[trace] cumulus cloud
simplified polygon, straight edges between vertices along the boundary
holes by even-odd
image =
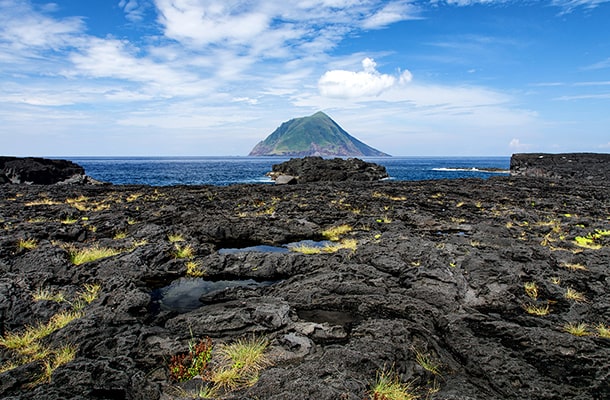
[[[391,75],[379,73],[376,68],[377,64],[373,59],[367,57],[362,60],[362,71],[355,72],[346,70],[333,70],[325,72],[318,81],[318,88],[321,95],[333,98],[353,98],[377,96],[398,84],[406,84],[412,80],[412,74],[407,70],[399,74],[398,77]]]
[[[532,145],[521,143],[519,138],[514,138],[510,141],[509,146],[509,148],[514,151],[526,151],[530,149]]]

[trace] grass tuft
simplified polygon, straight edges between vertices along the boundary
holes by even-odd
[[[95,247],[78,249],[69,246],[68,250],[71,262],[75,265],[79,265],[90,262],[100,259],[109,257],[114,256],[121,253],[123,251],[117,249],[94,246]]]
[[[531,299],[536,300],[538,297],[538,287],[536,283],[534,282],[526,282],[524,285],[524,289],[526,293]]]
[[[265,353],[269,343],[266,338],[259,338],[253,337],[250,339],[241,339],[231,344],[220,345],[219,354],[221,358],[220,368],[212,374],[211,379],[216,386],[230,390],[234,390],[252,386],[258,381],[259,371],[269,365],[269,361]]]
[[[610,339],[610,327],[602,323],[600,323],[600,324],[596,326],[597,335],[602,338]]]
[[[572,300],[578,302],[586,302],[586,298],[584,294],[573,289],[569,287],[568,287],[564,295],[565,299]]]
[[[191,258],[194,256],[194,252],[193,247],[189,244],[182,246],[175,244],[175,247],[173,252],[172,255],[177,259]]]
[[[433,359],[430,355],[417,350],[414,350],[416,358],[416,362],[423,368],[427,371],[435,375],[440,375],[440,365],[436,362]]]
[[[384,371],[378,374],[376,381],[371,390],[370,397],[371,400],[414,400],[418,398],[410,384],[404,383],[401,382],[399,376],[393,371]]]
[[[290,248],[291,251],[298,252],[304,254],[310,255],[326,253],[333,253],[343,249],[346,249],[354,251],[357,249],[357,244],[358,244],[356,239],[345,239],[339,242],[331,244],[321,247],[302,245],[291,247]]]
[[[322,231],[322,235],[327,239],[331,241],[339,241],[341,235],[351,232],[354,229],[349,225],[345,224],[343,225],[335,226]]]
[[[200,262],[194,261],[189,261],[185,263],[186,269],[186,275],[192,277],[202,277],[206,275],[206,271],[202,269],[201,264]]]
[[[564,325],[563,330],[564,331],[575,336],[581,337],[590,335],[590,333],[587,328],[589,326],[585,323],[573,323],[571,322]]]
[[[169,234],[168,237],[168,241],[169,239],[170,243],[174,243],[181,242],[185,240],[183,236],[179,234]]]
[[[63,292],[53,293],[48,289],[40,288],[32,295],[34,301],[53,301],[59,303],[65,301],[65,297]]]
[[[19,239],[17,246],[19,250],[31,250],[37,247],[37,241],[34,239]]]
[[[535,305],[527,304],[529,305],[524,305],[524,310],[529,314],[539,316],[545,316],[549,314],[550,312],[550,308],[548,304],[544,305]]]

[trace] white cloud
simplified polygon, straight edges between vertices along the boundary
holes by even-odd
[[[513,151],[521,152],[528,151],[532,146],[528,144],[524,144],[519,141],[521,140],[517,138],[513,138],[510,142],[509,144],[509,148]]]
[[[404,71],[397,77],[391,75],[379,73],[376,69],[376,64],[374,60],[368,57],[361,61],[363,70],[356,72],[344,70],[333,70],[325,72],[318,81],[318,88],[322,96],[334,98],[357,98],[374,96],[378,96],[383,92],[398,84],[405,84],[411,81],[413,75],[408,71]]]
[[[133,22],[141,22],[144,16],[144,7],[139,4],[138,0],[120,0],[119,7],[123,9],[126,15],[127,19]]]

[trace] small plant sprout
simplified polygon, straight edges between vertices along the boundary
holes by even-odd
[[[556,276],[555,277],[551,277],[550,279],[551,283],[555,284],[556,285],[560,285],[561,283],[561,278]]]
[[[414,350],[416,358],[415,359],[417,363],[424,369],[434,375],[440,375],[440,365],[434,361],[430,355],[420,351]]]
[[[529,314],[537,316],[545,316],[549,314],[550,312],[550,308],[548,304],[544,305],[535,305],[527,304],[529,305],[524,305],[524,310]]]
[[[125,231],[119,231],[114,235],[114,239],[117,240],[125,239],[127,236],[127,232]]]
[[[174,250],[172,254],[173,254],[174,258],[179,259],[191,258],[194,256],[194,252],[193,247],[189,244],[182,246],[175,244]]]
[[[564,295],[565,299],[572,300],[576,302],[585,302],[586,298],[584,294],[573,289],[569,287],[568,287]]]
[[[602,338],[609,339],[610,339],[610,327],[602,323],[600,323],[595,327],[598,336]]]
[[[62,224],[69,225],[74,224],[79,221],[78,220],[78,219],[70,217],[67,217],[60,221]]]
[[[418,398],[411,384],[401,382],[399,377],[394,371],[383,371],[377,374],[377,378],[370,391],[370,400],[414,400]]]
[[[204,339],[202,339],[197,342],[192,338],[189,342],[189,349],[187,353],[180,354],[172,356],[171,360],[169,364],[170,378],[177,382],[184,382],[194,378],[196,376],[203,376],[205,373],[212,356],[212,352],[213,348],[212,341],[208,336]]]
[[[590,333],[587,328],[589,326],[585,323],[573,323],[572,322],[565,324],[563,327],[563,331],[564,331],[572,335],[580,337],[590,335]]]
[[[344,224],[345,225],[341,225],[334,227],[329,228],[323,231],[322,230],[322,235],[327,239],[331,241],[339,241],[341,235],[351,232],[353,229],[350,225]]]
[[[538,297],[538,287],[536,283],[534,282],[527,282],[524,284],[524,288],[525,292],[531,299],[536,300]]]
[[[17,246],[19,250],[31,250],[37,247],[37,241],[34,239],[19,239]]]

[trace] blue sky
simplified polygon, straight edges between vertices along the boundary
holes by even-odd
[[[285,120],[324,111],[352,135],[378,149],[394,155],[415,156],[509,155],[518,152],[610,152],[610,0],[394,0],[92,0],[0,0],[0,154],[21,156],[150,155],[245,155]]]

